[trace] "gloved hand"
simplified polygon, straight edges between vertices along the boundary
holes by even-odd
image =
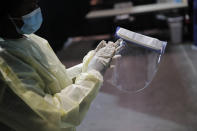
[[[88,70],[92,70],[93,69],[98,71],[102,74],[104,74],[107,68],[110,67],[110,62],[111,64],[112,59],[116,59],[120,57],[120,55],[115,55],[117,51],[118,52],[121,49],[122,45],[120,44],[121,42],[120,38],[119,40],[118,40],[114,43],[110,41],[107,44],[104,40],[100,42],[96,49],[95,50],[95,54],[88,65]]]

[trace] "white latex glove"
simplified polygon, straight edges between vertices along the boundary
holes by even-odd
[[[121,56],[119,55],[120,56],[115,56],[116,52],[121,49],[121,43],[120,45],[121,40],[117,40],[115,43],[110,41],[111,42],[106,43],[106,41],[102,40],[104,41],[101,41],[95,50],[95,54],[88,65],[88,70],[92,70],[93,69],[98,71],[103,74],[104,74],[107,68],[110,67],[110,64],[112,60],[113,57],[115,59]]]

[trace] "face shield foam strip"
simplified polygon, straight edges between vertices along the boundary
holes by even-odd
[[[115,36],[128,42],[142,47],[147,48],[151,50],[155,51],[161,54],[163,54],[165,50],[165,48],[167,44],[167,42],[161,41],[157,39],[153,38],[143,35],[136,33],[120,27],[117,27]]]

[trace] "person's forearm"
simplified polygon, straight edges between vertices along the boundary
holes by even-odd
[[[76,77],[78,76],[76,75],[78,75],[82,72],[82,68],[83,64],[82,63],[77,65],[76,65],[67,69],[68,77],[69,75],[70,79],[72,79]]]
[[[98,92],[103,82],[103,78],[101,74],[98,71],[92,70],[85,73],[82,73],[76,78],[75,83],[69,86],[64,89],[59,93],[55,94],[53,98],[52,97],[44,98],[52,104],[63,110],[62,117],[61,115],[62,122],[67,124],[67,126],[71,126],[72,127],[76,126],[80,124],[89,108],[90,105],[93,100]]]

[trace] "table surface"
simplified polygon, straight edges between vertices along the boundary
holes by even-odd
[[[184,2],[180,3],[160,3],[144,5],[134,6],[129,8],[119,9],[109,9],[93,11],[90,11],[86,16],[87,19],[100,18],[114,16],[125,14],[134,14],[145,13],[158,11],[174,9],[184,8],[188,7],[188,6],[187,2]]]

